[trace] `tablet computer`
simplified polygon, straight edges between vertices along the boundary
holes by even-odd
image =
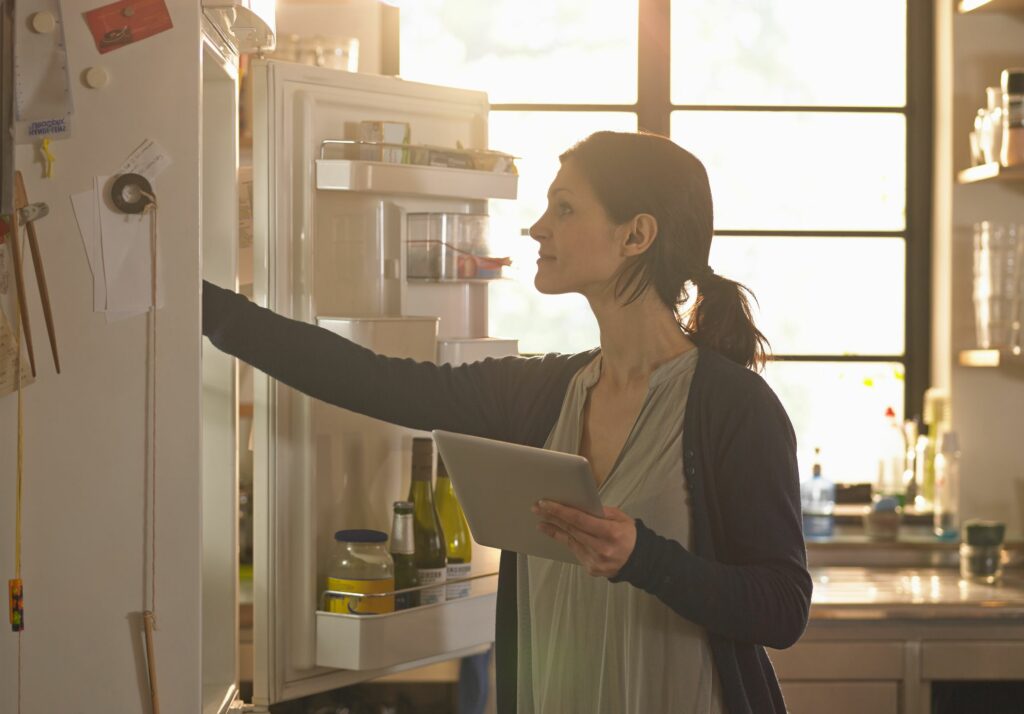
[[[575,507],[600,517],[603,509],[588,461],[581,456],[435,429],[432,434],[465,514],[474,539],[480,544],[570,563],[578,563],[568,547],[544,534],[537,528],[540,519],[530,510],[538,500],[545,499]]]

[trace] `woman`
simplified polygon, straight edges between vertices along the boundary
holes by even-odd
[[[749,368],[763,364],[765,339],[752,323],[741,285],[714,274],[707,263],[712,235],[712,202],[706,172],[695,156],[657,135],[597,132],[565,152],[548,194],[548,208],[530,231],[540,250],[535,285],[543,293],[579,292],[587,298],[600,326],[600,348],[582,354],[491,360],[454,368],[381,357],[316,327],[278,317],[212,285],[204,287],[204,331],[216,345],[307,394],[358,412],[416,429],[446,429],[581,454],[589,460],[605,507],[604,519],[552,503],[537,504],[544,533],[568,545],[583,567],[504,552],[501,557],[497,634],[499,712],[680,712],[705,714],[786,711],[765,647],[790,647],[807,624],[811,590],[802,537],[794,433],[785,411],[767,384]],[[687,281],[698,288],[694,305],[684,324],[676,312],[688,296]]]

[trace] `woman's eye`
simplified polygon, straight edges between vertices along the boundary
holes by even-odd
[[[557,210],[560,215],[565,215],[570,214],[572,210],[571,206],[567,203],[563,202],[559,202],[557,205]]]

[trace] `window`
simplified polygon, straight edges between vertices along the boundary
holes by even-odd
[[[557,169],[557,155],[596,129],[649,130],[665,134],[700,157],[708,169],[715,202],[716,232],[710,261],[716,272],[747,284],[759,299],[755,314],[776,355],[764,372],[794,421],[804,466],[819,445],[831,476],[841,482],[871,481],[876,470],[869,448],[890,404],[900,417],[917,415],[928,378],[931,11],[928,0],[723,0],[712,3],[696,0],[560,0],[525,4],[511,0],[422,0],[401,6],[402,77],[487,91],[492,104],[490,145],[520,156],[520,200],[492,203],[492,215],[514,264],[509,279],[491,287],[491,333],[519,337],[522,352],[578,351],[598,344],[597,326],[580,296],[542,296],[532,287],[536,246],[523,233],[543,211],[546,190]]]

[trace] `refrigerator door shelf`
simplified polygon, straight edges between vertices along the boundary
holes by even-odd
[[[480,585],[474,584],[474,593],[465,598],[379,615],[349,615],[316,611],[316,665],[351,670],[380,670],[400,667],[404,669],[471,654],[494,641],[497,576],[485,579]]]
[[[316,187],[321,190],[363,191],[399,195],[410,195],[430,197],[453,197],[467,199],[516,199],[518,176],[514,174],[465,169],[367,161],[322,159],[316,161]]]
[[[219,33],[240,53],[254,53],[274,48],[276,41],[276,17],[273,0],[204,0],[202,4],[205,16],[216,26]]]
[[[457,365],[476,362],[488,358],[498,358],[518,355],[518,340],[492,337],[483,338],[459,338],[439,339],[437,364],[448,364]]]
[[[439,318],[435,317],[327,317],[316,317],[318,325],[379,354],[390,357],[409,358],[422,362],[434,362],[436,355],[436,345]]]

